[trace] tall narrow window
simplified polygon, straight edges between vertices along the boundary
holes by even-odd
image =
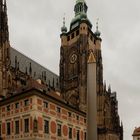
[[[57,107],[57,113],[61,113],[61,108],[59,107]]]
[[[44,108],[48,108],[48,102],[44,102]]]
[[[77,114],[76,118],[78,122],[79,120],[79,116]]]
[[[87,134],[86,136],[86,132],[84,132],[84,140],[86,140]]]
[[[77,130],[77,140],[80,140],[79,130]]]
[[[72,129],[73,128],[69,127],[69,139],[72,139]]]
[[[24,129],[25,133],[28,133],[29,131],[29,119],[24,119]]]
[[[15,108],[18,109],[19,107],[19,102],[15,103]]]
[[[1,136],[1,123],[0,125],[0,138]]]
[[[29,99],[25,99],[27,100],[24,100],[24,105],[27,106],[29,105]]]
[[[76,31],[76,36],[80,35],[79,34],[79,30]]]
[[[44,133],[48,134],[49,132],[49,121],[48,120],[44,120]]]
[[[10,105],[7,106],[7,111],[10,111]]]
[[[11,131],[10,126],[10,122],[7,122],[7,135],[10,135]]]
[[[16,121],[15,122],[15,134],[19,134],[19,120],[18,120]]]
[[[72,117],[72,113],[70,112],[68,112],[68,117]]]
[[[60,136],[61,136],[61,124],[58,124],[57,127],[57,135]]]

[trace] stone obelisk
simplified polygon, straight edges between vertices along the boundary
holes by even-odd
[[[87,71],[87,140],[97,140],[97,107],[96,98],[97,100],[96,93],[96,60],[92,50],[89,51],[89,52]]]

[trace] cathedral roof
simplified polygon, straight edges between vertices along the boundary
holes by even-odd
[[[33,60],[21,53],[15,49],[11,47],[10,49],[11,65],[14,69],[15,67],[15,59],[16,57],[18,64],[19,62],[19,70],[24,73],[26,72],[26,69],[28,74],[29,74],[31,70],[31,75],[33,79],[37,80],[38,79],[42,79],[44,75],[46,77],[46,81],[48,85],[49,83],[52,87],[53,83],[55,88],[59,83],[58,84],[59,80],[59,76],[48,69],[42,66]]]

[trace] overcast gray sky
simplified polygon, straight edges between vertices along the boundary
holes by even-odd
[[[119,113],[124,125],[124,134],[126,140],[132,140],[132,133],[135,126],[140,126],[140,110],[139,112],[140,104],[140,55],[139,57],[140,49],[140,1],[138,0],[86,0],[89,8],[88,11],[88,16],[91,21],[93,25],[93,31],[95,31],[95,27],[96,19],[99,18],[99,28],[102,34],[102,49],[104,69],[104,78],[108,84],[111,84],[113,91],[117,91],[117,95],[119,103]],[[49,69],[58,74],[59,74],[59,65],[60,33],[60,29],[62,25],[62,19],[65,12],[66,14],[66,24],[68,28],[71,20],[74,16],[73,8],[76,0],[20,0],[7,0],[8,6],[8,13],[10,34],[10,38],[11,46],[15,48],[38,62]]]

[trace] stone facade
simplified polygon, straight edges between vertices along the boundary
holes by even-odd
[[[23,92],[19,92],[19,93],[4,100],[0,102],[0,123],[1,137],[6,140],[43,140],[48,139],[55,140],[53,139],[66,140],[78,140],[76,139],[84,140],[86,135],[86,117],[85,113],[77,111],[66,104],[62,101],[60,103],[60,100],[56,100],[57,94],[52,92],[48,93],[47,94],[36,88],[32,88]]]

